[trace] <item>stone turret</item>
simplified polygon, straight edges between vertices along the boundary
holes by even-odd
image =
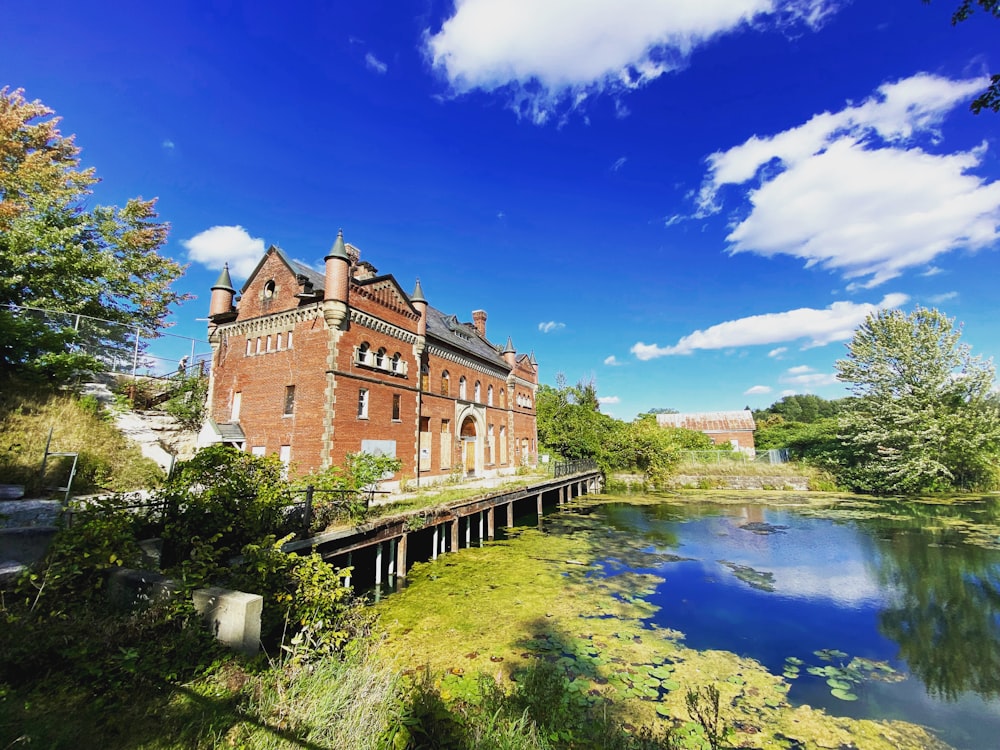
[[[511,368],[513,370],[516,365],[516,351],[514,348],[511,337],[509,336],[505,347],[502,353],[503,358]]]
[[[235,317],[235,311],[234,300],[236,292],[233,287],[227,262],[216,282],[211,288],[211,293],[209,315],[210,329]]]
[[[426,336],[427,316],[427,312],[428,304],[424,296],[420,282],[418,277],[414,289],[409,300],[420,316],[417,326],[417,336]]]
[[[339,229],[337,238],[329,253],[325,257],[325,291],[323,305],[324,318],[329,326],[333,328],[340,328],[347,318],[351,261],[345,246],[342,230]]]

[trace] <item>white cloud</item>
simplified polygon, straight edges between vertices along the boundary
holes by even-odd
[[[561,322],[551,321],[538,323],[538,330],[543,333],[557,332],[565,328],[565,324]]]
[[[708,156],[708,174],[697,198],[700,217],[721,210],[720,192],[726,185],[744,185],[750,213],[727,236],[731,253],[750,252],[765,256],[788,255],[857,280],[851,288],[871,288],[900,275],[906,269],[925,266],[944,253],[962,248],[971,250],[984,249],[1000,239],[1000,181],[988,182],[970,172],[982,164],[987,146],[946,154],[932,154],[913,144],[918,135],[932,142],[941,140],[937,129],[949,111],[986,86],[987,79],[953,80],[923,73],[892,83],[886,83],[869,99],[836,112],[819,113],[803,124],[769,137],[754,136],[738,146]]]
[[[620,366],[624,363],[619,362],[614,355],[610,355],[603,360],[603,364],[607,366]]]
[[[960,295],[956,290],[929,297],[929,301],[935,305],[957,299]]]
[[[897,307],[909,300],[905,294],[887,294],[878,304],[838,301],[823,309],[801,308],[784,312],[763,314],[724,322],[682,337],[675,346],[661,346],[637,342],[630,350],[639,360],[648,360],[664,356],[690,354],[697,350],[708,350],[777,343],[805,339],[804,348],[827,345],[832,342],[849,339],[868,315],[880,309]]]
[[[754,385],[746,390],[742,395],[759,395],[768,394],[772,391],[771,387],[763,385]]]
[[[779,358],[788,351],[788,347],[782,346],[774,349],[768,352],[767,356],[770,358]]]
[[[170,151],[174,150],[176,147],[175,143],[171,139],[166,139],[162,141],[161,146],[164,149]]]
[[[944,272],[940,267],[934,266],[930,266],[923,273],[919,274],[924,277],[929,277],[938,275]]]
[[[624,165],[627,161],[627,158],[623,156],[617,159],[613,164],[610,171],[618,172]]]
[[[251,237],[242,226],[214,226],[181,243],[187,249],[189,260],[202,264],[211,269],[221,269],[228,262],[233,273],[237,276],[245,279],[253,270],[265,252],[264,239]]]
[[[454,94],[463,94],[475,89],[501,93],[515,112],[540,124],[548,120],[555,112],[572,110],[603,92],[619,95],[643,86],[666,73],[684,67],[694,49],[716,37],[753,24],[818,26],[837,6],[836,0],[671,0],[523,0],[456,0],[454,14],[435,32],[425,30],[426,53],[435,68],[445,76]],[[627,116],[627,108],[615,97],[617,116]]]
[[[599,404],[606,405],[611,404],[611,405],[620,403],[620,397],[616,396],[609,396],[605,397],[599,397],[598,400]]]
[[[366,67],[380,74],[385,74],[388,68],[387,64],[378,59],[373,53],[369,52],[365,55]]]
[[[781,383],[795,385],[805,388],[827,386],[839,383],[835,374],[831,373],[817,373],[811,367],[805,366],[796,366],[798,367],[789,368],[784,375],[779,379]]]

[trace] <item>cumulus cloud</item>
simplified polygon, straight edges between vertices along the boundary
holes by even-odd
[[[607,396],[605,397],[599,397],[598,400],[599,404],[606,405],[611,405],[620,403],[620,397],[616,396]]]
[[[379,74],[385,74],[388,68],[387,64],[378,59],[373,53],[368,52],[365,57],[366,66],[371,70]]]
[[[610,355],[603,360],[603,364],[607,366],[619,366],[623,364],[616,359],[615,355]]]
[[[795,24],[816,27],[836,8],[837,0],[701,0],[695,3],[678,0],[543,0],[456,0],[454,13],[437,31],[425,30],[425,50],[434,67],[444,75],[455,95],[478,90],[501,93],[515,112],[541,125],[556,112],[573,110],[600,93],[613,94],[618,115],[628,114],[619,97],[685,65],[694,49],[725,33],[750,26]]]
[[[839,381],[834,373],[819,373],[814,371],[813,368],[806,366],[798,366],[789,369],[780,378],[780,382],[798,386],[805,388],[827,386],[837,384]]]
[[[835,302],[823,309],[801,308],[784,312],[763,314],[719,323],[704,330],[698,330],[681,338],[674,346],[662,346],[637,342],[630,351],[641,361],[665,356],[690,354],[697,350],[707,350],[805,340],[802,348],[810,348],[848,339],[869,314],[881,309],[898,307],[909,299],[905,294],[887,294],[879,303]]]
[[[214,226],[181,243],[188,252],[188,256],[191,261],[200,263],[211,269],[221,269],[228,262],[233,273],[238,277],[247,278],[265,253],[265,244],[262,238],[254,238],[241,226],[236,226]]]
[[[914,143],[919,137],[932,144],[940,141],[939,126],[950,111],[986,86],[987,79],[954,80],[923,73],[881,86],[871,98],[838,111],[819,113],[805,123],[772,136],[754,136],[738,146],[708,156],[708,173],[697,198],[699,217],[722,210],[721,193],[726,186],[744,186],[748,214],[728,234],[730,253],[750,252],[765,256],[788,255],[854,280],[851,288],[871,288],[898,276],[907,269],[925,266],[942,254],[959,249],[978,250],[1000,240],[1000,181],[988,182],[972,173],[983,162],[987,145],[952,153],[930,153]]]
[[[767,394],[771,393],[772,389],[768,386],[762,385],[754,385],[746,390],[742,395],[760,395]]]
[[[538,324],[538,330],[543,333],[557,332],[565,328],[565,324],[561,322],[551,321],[546,322],[542,322]]]
[[[768,352],[767,356],[770,358],[779,358],[788,351],[788,347],[782,346],[783,347],[778,347]]]

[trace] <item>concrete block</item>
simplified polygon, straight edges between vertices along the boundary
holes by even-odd
[[[177,589],[177,583],[154,571],[118,568],[112,570],[108,575],[106,592],[110,602],[119,609],[128,610],[141,609],[148,606],[152,603],[168,599],[174,595]]]
[[[217,587],[195,590],[193,597],[195,609],[209,626],[217,639],[229,647],[247,654],[254,654],[259,650],[263,600],[260,595],[230,590]]]

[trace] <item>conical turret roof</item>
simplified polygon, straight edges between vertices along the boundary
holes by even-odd
[[[211,288],[213,290],[217,290],[216,289],[235,293],[229,271],[228,263],[225,263],[220,275],[215,283]]]
[[[410,297],[410,302],[421,302],[426,303],[426,299],[423,293],[419,278],[417,278],[414,289]]]
[[[336,240],[327,256],[325,256],[325,260],[332,258],[341,259],[349,262],[350,259],[347,253],[343,237],[343,231],[340,229]]]

